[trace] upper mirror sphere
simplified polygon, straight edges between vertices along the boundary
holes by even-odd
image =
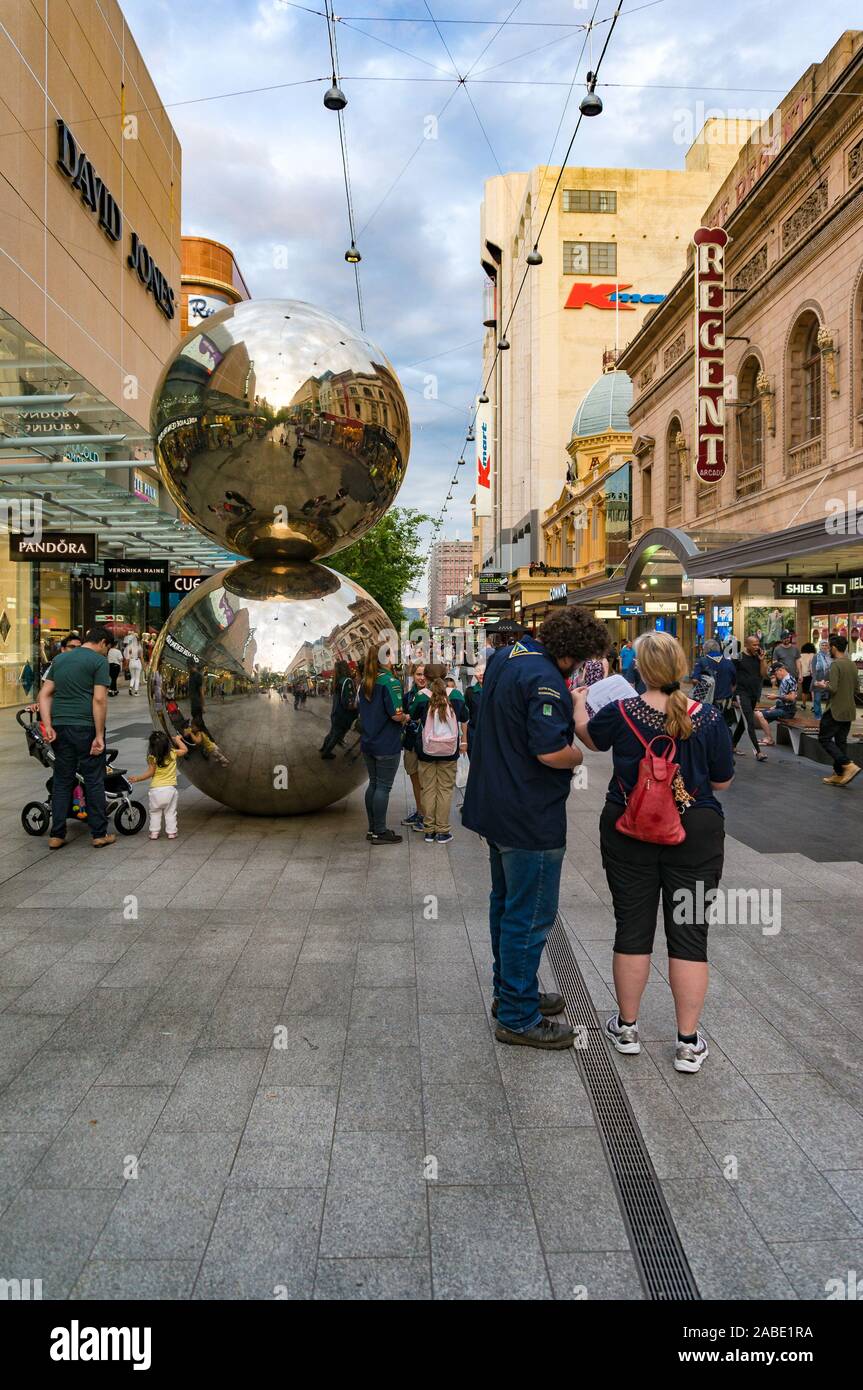
[[[398,377],[380,350],[366,338],[315,306],[292,300],[251,300],[227,307],[187,334],[164,369],[154,395],[151,426],[161,476],[178,509],[208,537],[232,552],[260,560],[308,560],[329,555],[356,541],[383,516],[396,497],[407,468],[411,422]]]

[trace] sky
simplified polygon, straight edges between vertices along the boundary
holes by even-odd
[[[344,15],[335,27],[342,87],[348,99],[345,123],[366,329],[400,375],[411,413],[413,440],[409,469],[398,500],[437,516],[446,494],[480,384],[484,277],[479,264],[479,214],[485,180],[497,174],[559,162],[572,135],[591,54],[598,59],[616,0],[338,0]],[[350,239],[336,115],[322,106],[332,67],[323,0],[182,0],[121,0],[122,7],[183,147],[183,233],[210,236],[231,246],[253,296],[305,299],[357,326],[358,312],[354,272],[343,260]],[[685,126],[698,129],[707,115],[769,114],[810,63],[820,61],[853,20],[849,0],[722,0],[625,0],[599,74],[604,114],[581,125],[569,163],[590,166],[683,168]],[[470,539],[470,479],[462,476],[444,520],[446,538]],[[585,33],[596,2],[595,29]]]

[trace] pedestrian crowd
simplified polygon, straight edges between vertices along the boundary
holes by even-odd
[[[337,661],[330,684],[330,724],[318,756],[331,761],[355,725],[368,777],[364,801],[371,846],[398,845],[405,836],[387,823],[391,790],[402,763],[415,801],[399,828],[436,847],[452,843],[455,788],[464,785],[461,824],[486,840],[490,867],[489,925],[493,957],[492,1004],[496,1038],[502,1043],[554,1049],[573,1046],[575,1031],[563,1018],[563,997],[538,990],[539,961],[557,913],[566,842],[566,804],[584,749],[611,754],[611,774],[599,823],[599,845],[615,917],[613,973],[617,1005],[604,1030],[611,1046],[627,1056],[641,1051],[638,1019],[661,906],[677,1024],[673,1066],[681,1072],[698,1072],[709,1052],[699,1023],[708,983],[707,948],[709,902],[722,880],[725,820],[719,794],[730,786],[744,735],[763,764],[775,726],[795,720],[811,699],[821,747],[834,765],[826,784],[847,787],[860,770],[846,748],[856,711],[857,671],[842,633],[798,648],[793,632],[781,631],[768,654],[758,633],[737,642],[706,641],[691,673],[681,644],[665,631],[649,631],[615,648],[605,625],[575,605],[548,616],[535,635],[510,623],[490,636],[481,663],[458,674],[439,662],[412,661],[399,668],[390,649],[370,644],[359,664]],[[82,637],[71,633],[45,674],[37,705],[45,739],[55,750],[50,849],[62,849],[74,786],[83,783],[93,846],[113,844],[105,813],[105,721],[108,695],[116,692],[119,666],[137,688],[144,651],[135,633],[121,650],[109,629],[95,626]],[[129,781],[149,784],[149,839],[178,836],[178,765],[194,752],[228,763],[206,726],[201,672],[189,675],[190,720],[170,698],[165,705],[176,731],[149,736],[145,769]],[[280,691],[301,712],[314,685],[301,675]],[[775,685],[775,700],[764,706],[766,684]],[[681,895],[695,910],[680,914]]]

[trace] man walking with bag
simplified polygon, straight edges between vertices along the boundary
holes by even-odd
[[[462,817],[464,826],[481,834],[488,841],[491,871],[490,928],[494,961],[492,1014],[497,1020],[495,1035],[499,1042],[548,1049],[568,1048],[574,1044],[574,1029],[552,1017],[564,1011],[563,996],[538,991],[538,970],[547,935],[556,917],[566,838],[566,804],[573,770],[582,762],[581,749],[572,746],[574,712],[566,678],[578,663],[609,646],[608,630],[584,609],[573,607],[553,615],[540,626],[539,640],[524,636],[488,663],[483,686],[482,713],[474,738]]]
[[[832,633],[829,640],[832,661],[826,679],[820,682],[821,690],[829,695],[829,706],[820,719],[818,739],[821,746],[833,761],[834,774],[822,780],[829,785],[845,786],[860,772],[861,768],[848,757],[847,742],[851,727],[856,715],[855,693],[857,689],[857,668],[847,655],[848,638]]]
[[[107,833],[105,786],[105,727],[108,689],[111,683],[107,655],[114,639],[106,627],[88,630],[82,646],[61,654],[52,664],[50,678],[43,683],[39,697],[39,712],[47,741],[53,746],[55,759],[52,794],[52,821],[49,848],[56,851],[66,845],[66,823],[70,810],[73,789],[79,772],[84,784],[88,825],[94,847],[99,848],[115,843],[116,835]]]

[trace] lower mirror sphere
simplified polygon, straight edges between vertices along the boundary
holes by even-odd
[[[185,735],[193,750],[181,760],[180,771],[202,792],[239,812],[269,816],[314,812],[343,798],[367,779],[356,723],[332,749],[334,758],[323,758],[320,749],[329,731],[336,662],[346,662],[356,683],[356,665],[370,644],[385,641],[393,629],[382,609],[360,586],[320,564],[252,561],[205,579],[172,613],[155,646],[147,684],[154,726]]]

